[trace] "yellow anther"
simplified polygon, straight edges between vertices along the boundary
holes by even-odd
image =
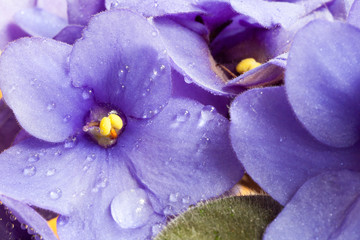
[[[111,114],[107,117],[109,118],[111,122],[111,126],[117,130],[119,130],[123,128],[123,121],[118,115],[114,114]]]
[[[241,74],[242,74],[257,67],[261,65],[261,63],[257,62],[256,61],[254,58],[246,58],[248,59],[243,59],[236,67],[236,71]]]
[[[99,129],[100,127],[100,134],[104,136],[108,136],[110,134],[111,126],[111,122],[109,117],[104,117],[100,122]]]
[[[57,232],[57,220],[59,216],[56,217],[48,221],[47,222],[49,226],[54,233],[58,240],[59,238]]]
[[[2,94],[1,89],[0,91],[0,100],[1,100],[3,95]]]

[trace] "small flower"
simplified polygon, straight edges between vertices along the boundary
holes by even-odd
[[[51,39],[37,38],[26,38],[9,45],[0,59],[0,86],[8,103],[23,128],[33,136],[10,148],[0,155],[0,167],[5,174],[0,181],[0,192],[20,201],[59,213],[58,230],[60,239],[145,239],[152,235],[151,227],[158,229],[165,221],[167,217],[178,213],[197,201],[218,195],[231,188],[242,176],[242,168],[231,148],[228,136],[228,121],[211,106],[206,106],[190,100],[171,98],[171,73],[167,55],[161,39],[155,34],[156,30],[146,19],[127,10],[115,10],[95,15],[83,33],[83,37],[72,46]]]
[[[271,224],[264,239],[313,239],[317,237],[325,239],[332,238],[357,239],[359,226],[358,203],[360,168],[359,155],[360,124],[359,109],[360,99],[358,95],[360,88],[359,80],[360,44],[355,39],[360,38],[360,30],[347,24],[338,22],[314,21],[298,32],[291,47],[285,77],[285,87],[254,89],[237,96],[231,107],[231,137],[234,148],[245,169],[262,188],[283,205],[287,204],[277,220]]]

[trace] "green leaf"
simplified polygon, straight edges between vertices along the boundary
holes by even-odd
[[[230,197],[198,204],[171,221],[155,239],[156,240],[233,240],[246,239],[252,240],[257,239],[261,239],[266,227],[278,214],[281,210],[282,206],[270,197],[262,195]]]

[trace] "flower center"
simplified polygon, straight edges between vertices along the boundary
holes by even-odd
[[[121,112],[114,110],[110,110],[105,107],[97,107],[90,110],[88,118],[84,127],[83,126],[83,131],[89,134],[90,137],[101,146],[105,148],[111,147],[116,144],[118,136],[123,132],[126,125],[126,121],[125,117]]]

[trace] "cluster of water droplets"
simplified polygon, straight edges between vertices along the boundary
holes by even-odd
[[[189,120],[191,116],[190,112],[186,109],[180,109],[176,115],[174,116],[172,120],[173,120],[170,126],[172,128],[176,128],[180,126],[184,123],[188,121]]]
[[[96,193],[100,190],[106,187],[107,187],[109,182],[107,177],[106,176],[104,171],[101,171],[97,177],[97,178],[92,189],[91,188],[91,192]]]
[[[138,228],[146,224],[153,213],[153,209],[146,193],[143,189],[138,188],[126,190],[120,193],[112,200],[110,208],[112,217],[117,224],[122,228],[127,229],[131,229]]]

